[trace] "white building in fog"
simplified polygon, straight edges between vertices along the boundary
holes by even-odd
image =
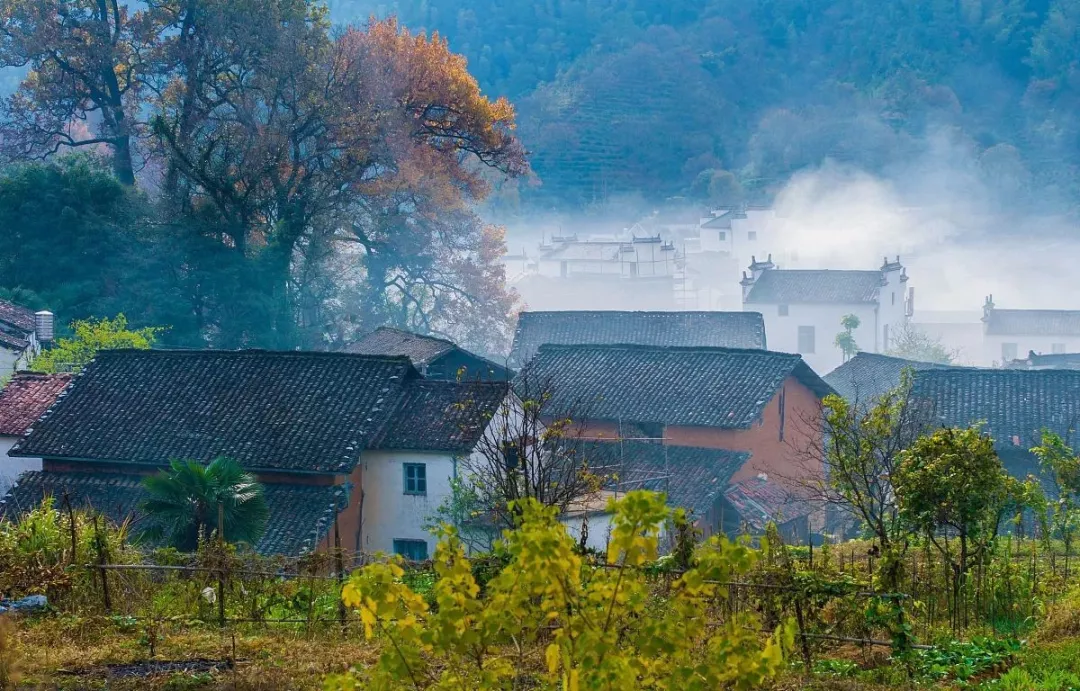
[[[853,334],[859,350],[880,353],[888,351],[891,336],[904,326],[911,314],[912,300],[907,284],[908,278],[898,259],[884,262],[880,269],[869,271],[827,270],[785,270],[775,268],[770,255],[765,262],[753,260],[741,283],[744,310],[761,312],[764,317],[767,341],[771,350],[801,354],[816,372],[828,373],[844,362],[843,352],[835,345],[835,337],[843,330],[841,320],[852,313],[860,319],[860,325]]]
[[[998,309],[989,295],[983,307],[983,359],[985,364],[1005,366],[1014,360],[1029,357],[1030,352],[1037,355],[1074,353],[1080,352],[1080,310]]]

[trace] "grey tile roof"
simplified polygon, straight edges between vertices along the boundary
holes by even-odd
[[[3,331],[0,331],[0,346],[6,347],[7,349],[21,352],[29,346],[29,341],[27,340]]]
[[[31,471],[21,475],[17,483],[0,502],[0,516],[15,517],[39,504],[44,496],[53,496],[57,502],[67,493],[74,507],[90,507],[99,510],[116,523],[131,518],[141,530],[149,519],[142,514],[140,505],[146,496],[141,484],[142,476],[134,474]],[[270,512],[266,532],[254,547],[261,554],[297,555],[313,550],[332,527],[336,511],[344,505],[345,489],[341,486],[264,483],[264,492]]]
[[[901,375],[904,370],[920,371],[927,369],[946,369],[955,367],[948,365],[911,360],[873,353],[859,352],[850,360],[824,376],[824,380],[841,396],[852,402],[870,402],[900,384]]]
[[[4,323],[23,331],[28,332],[34,331],[35,327],[35,315],[34,311],[4,300],[0,300],[0,323]]]
[[[360,452],[381,429],[399,402],[407,381],[419,377],[407,358],[300,352],[118,350],[101,352],[76,378],[68,390],[11,455],[116,461],[162,465],[175,458],[207,462],[220,455],[230,456],[247,468],[331,473],[350,472],[358,461]]]
[[[1011,369],[1080,369],[1080,353],[1068,353],[1036,354],[1032,351],[1027,358],[1014,360],[1005,366]]]
[[[542,346],[520,377],[534,391],[541,387],[550,394],[551,412],[593,419],[741,429],[750,427],[789,376],[794,376],[822,397],[833,391],[798,355],[759,350],[719,348],[669,348],[629,345],[597,345],[557,346]]]
[[[647,489],[666,493],[668,505],[691,510],[700,518],[711,508],[715,500],[728,485],[731,478],[750,458],[750,453],[725,450],[667,445],[640,441],[605,442],[583,442],[577,452],[596,473],[603,476],[615,476],[608,483],[609,488],[622,493],[637,489]]]
[[[507,381],[511,376],[506,367],[462,348],[451,341],[431,336],[422,335],[389,327],[382,327],[345,348],[344,352],[370,355],[405,356],[424,374],[425,378],[452,381]]]
[[[760,274],[743,303],[750,304],[790,304],[813,303],[854,304],[876,302],[883,282],[882,271],[816,270],[786,270],[768,269]]]
[[[1036,335],[1059,336],[1080,336],[1080,311],[1070,310],[1043,310],[999,309],[995,308],[988,311],[984,319],[987,335]]]
[[[774,481],[761,477],[754,477],[729,486],[724,492],[724,497],[746,523],[755,530],[764,530],[770,521],[786,522],[809,515],[814,508],[807,502],[797,497]]]
[[[455,453],[466,453],[475,448],[489,421],[495,416],[509,389],[508,383],[478,382],[463,383],[425,380],[410,382],[388,423],[370,444],[372,448]]]
[[[720,312],[698,311],[673,312],[595,311],[540,311],[520,313],[509,362],[516,366],[523,366],[543,345],[626,344],[657,346],[765,348],[766,344],[763,316],[756,312]]]
[[[371,333],[345,347],[344,352],[356,354],[371,355],[406,356],[419,368],[456,348],[455,344],[448,340],[414,333],[390,327],[380,327]]]
[[[946,426],[965,426],[982,421],[999,446],[1027,449],[1039,442],[1042,428],[1050,429],[1073,441],[1080,426],[1080,371],[1064,370],[940,369],[917,372],[913,379],[912,396],[930,403],[937,423]]]

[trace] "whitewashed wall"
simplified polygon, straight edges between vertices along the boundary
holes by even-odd
[[[12,446],[19,441],[19,437],[0,436],[0,496],[6,493],[21,473],[31,470],[41,470],[42,462],[40,458],[11,457],[7,455]]]
[[[452,456],[445,454],[396,451],[365,451],[362,456],[363,471],[362,480],[364,496],[362,524],[362,545],[365,552],[393,553],[393,539],[427,540],[429,556],[433,555],[436,541],[423,527],[450,494],[450,482],[455,473],[455,462]],[[426,463],[427,495],[409,495],[404,492],[404,463]]]
[[[605,512],[597,512],[588,515],[588,531],[586,546],[601,552],[606,552],[610,535],[611,528],[612,514]],[[575,540],[579,540],[583,521],[581,514],[571,514],[560,517],[560,521],[566,527],[568,532]]]
[[[993,335],[984,335],[983,341],[982,360],[977,364],[989,366],[1001,366],[1005,364],[1003,360],[1003,344],[1016,344],[1016,358],[1023,359],[1027,358],[1030,351],[1040,354],[1051,354],[1055,352],[1055,346],[1059,346],[1060,352],[1071,353],[1080,352],[1080,336],[1009,335],[1005,336]]]

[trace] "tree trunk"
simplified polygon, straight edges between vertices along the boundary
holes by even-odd
[[[130,187],[135,186],[135,179],[130,140],[130,136],[125,134],[115,138],[113,144],[113,165],[114,173],[118,180],[124,185]]]

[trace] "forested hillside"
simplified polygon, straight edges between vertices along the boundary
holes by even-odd
[[[374,5],[368,0],[337,0],[332,8],[335,21],[358,21],[371,12],[397,13],[408,26],[440,31],[469,61],[470,70],[489,94],[509,96],[518,106],[520,133],[542,184],[527,191],[524,199],[548,208],[554,203],[585,204],[627,192],[663,196],[690,193],[722,201],[740,193],[727,176],[706,171],[731,171],[751,194],[764,195],[794,171],[829,157],[887,176],[910,171],[910,163],[944,142],[950,158],[1010,205],[1074,206],[1080,198],[1080,153],[1075,115],[1080,85],[1080,0],[912,0],[880,3],[861,0],[401,0],[396,4]]]

